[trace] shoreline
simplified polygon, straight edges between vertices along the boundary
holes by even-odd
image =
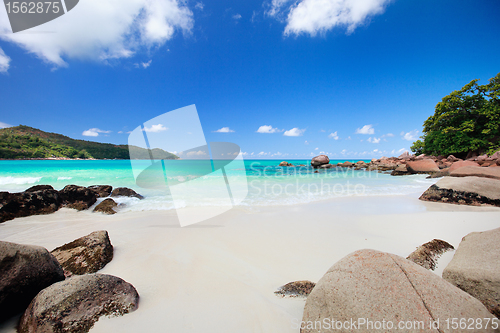
[[[100,273],[116,275],[135,286],[141,296],[139,310],[118,318],[101,318],[90,332],[136,332],[140,330],[161,331],[168,327],[178,331],[231,332],[255,332],[258,326],[262,332],[297,332],[291,327],[292,320],[301,320],[305,300],[278,298],[273,293],[278,287],[292,281],[307,280],[317,282],[332,265],[347,254],[359,249],[370,248],[407,257],[417,246],[438,237],[457,247],[462,237],[470,232],[489,230],[500,226],[500,208],[460,206],[421,201],[413,195],[397,196],[339,198],[289,207],[267,207],[237,208],[198,224],[182,228],[178,224],[175,211],[154,211],[130,212],[108,216],[76,211],[64,208],[52,214],[23,217],[0,224],[0,240],[44,246],[49,250],[97,230],[107,230],[115,250],[115,257]],[[439,260],[436,275],[440,273],[454,253],[450,251]],[[0,333],[14,333],[13,326],[6,323],[0,327]]]

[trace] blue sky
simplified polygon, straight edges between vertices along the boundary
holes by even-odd
[[[398,155],[420,135],[423,121],[434,112],[435,105],[446,95],[476,78],[483,83],[500,72],[500,2],[496,0],[389,1],[385,0],[323,1],[316,0],[232,1],[196,1],[180,2],[172,0],[81,0],[74,9],[58,19],[24,32],[12,34],[4,9],[0,7],[0,125],[26,125],[76,138],[102,142],[126,143],[129,131],[150,119],[171,110],[195,104],[208,141],[226,141],[238,143],[248,158],[306,159],[325,151],[331,158],[351,159]],[[226,127],[226,132],[215,132]]]

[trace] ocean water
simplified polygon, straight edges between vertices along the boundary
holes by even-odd
[[[235,167],[230,164],[225,167],[225,172],[231,184],[248,190],[248,194],[238,205],[246,206],[293,205],[340,197],[359,196],[407,195],[421,193],[436,181],[436,179],[425,179],[426,175],[417,175],[396,177],[374,171],[357,170],[342,168],[334,168],[317,172],[310,165],[310,160],[288,160],[295,165],[304,164],[304,167],[279,167],[280,160],[245,160]],[[34,185],[45,184],[51,185],[56,189],[60,189],[69,184],[85,186],[106,184],[115,187],[130,187],[145,196],[145,201],[132,198],[118,198],[117,201],[122,204],[119,209],[123,211],[168,210],[175,208],[173,197],[169,187],[154,180],[148,183],[140,182],[141,187],[137,184],[130,160],[98,160],[94,161],[58,160],[41,160],[7,161],[0,161],[0,191],[20,192]],[[170,185],[196,179],[195,187],[176,197],[177,208],[181,203],[187,206],[198,205],[223,205],[218,192],[228,190],[219,186],[221,178],[206,170],[206,165],[199,161],[171,161],[160,166]],[[340,163],[346,160],[335,160],[330,163]],[[143,161],[133,161],[137,164]]]

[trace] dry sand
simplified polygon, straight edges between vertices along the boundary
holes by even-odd
[[[65,209],[51,215],[22,218],[0,224],[0,240],[26,244],[42,245],[49,250],[96,230],[107,230],[115,250],[114,259],[100,272],[118,276],[133,284],[141,296],[140,306],[136,312],[117,318],[101,318],[90,332],[191,332],[195,333],[298,332],[292,328],[292,319],[301,319],[305,301],[301,299],[284,299],[276,297],[273,292],[280,286],[291,281],[304,280],[318,281],[331,265],[349,253],[359,249],[368,248],[394,253],[405,257],[418,246],[434,238],[440,238],[457,247],[462,237],[473,231],[482,231],[500,227],[500,209],[491,207],[470,207],[418,201],[417,195],[407,196],[393,196],[344,198],[303,205],[259,208],[238,208],[196,225],[180,228],[174,211],[156,211],[124,213],[108,216]],[[440,274],[453,255],[448,253],[440,259],[436,273]],[[0,332],[14,332],[15,320],[0,326]]]

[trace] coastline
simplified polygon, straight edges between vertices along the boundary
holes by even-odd
[[[180,229],[174,211],[126,212],[109,216],[84,211],[80,212],[64,208],[50,215],[39,215],[20,218],[0,224],[0,240],[44,246],[49,250],[96,230],[107,230],[115,250],[115,258],[99,272],[119,276],[136,287],[141,297],[139,310],[119,318],[101,318],[90,332],[135,332],[139,330],[162,331],[167,327],[175,331],[234,332],[297,332],[292,327],[292,320],[302,318],[304,299],[280,299],[272,293],[280,286],[291,281],[302,280],[318,281],[330,266],[346,255],[356,250],[369,248],[392,253],[405,257],[421,244],[438,237],[457,247],[462,237],[471,232],[498,228],[500,219],[500,208],[449,205],[418,200],[418,193],[401,196],[346,197],[292,206],[254,207],[240,207],[196,225]],[[440,259],[435,273],[439,275],[453,255],[451,251]],[[0,332],[14,332],[13,320],[0,326]]]

